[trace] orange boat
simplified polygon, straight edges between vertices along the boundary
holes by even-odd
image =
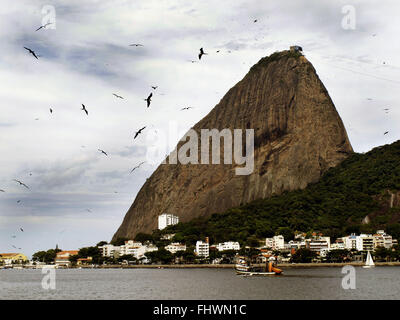
[[[265,266],[266,267],[257,267],[253,266],[243,257],[238,257],[238,261],[235,265],[235,270],[238,275],[247,275],[251,276],[255,275],[259,276],[272,275],[280,275],[284,272],[283,271],[275,266],[274,266],[272,261],[267,262]]]

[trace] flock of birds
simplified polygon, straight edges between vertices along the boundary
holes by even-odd
[[[192,60],[188,60],[193,63],[200,61],[204,55],[208,55],[208,53],[204,51],[203,47],[199,49],[198,57],[198,61]],[[39,55],[32,49],[24,46],[23,48],[36,59],[39,60],[40,55]],[[147,108],[149,108],[152,102],[153,92],[149,92],[151,93],[145,99]],[[134,132],[134,140],[146,129],[146,125]],[[30,187],[23,182],[14,178],[13,181],[17,183],[30,191]],[[131,169],[130,173],[132,173],[143,165],[146,161],[142,161],[133,168]],[[89,112],[86,106],[82,102],[81,106],[82,106],[81,110],[89,117]],[[49,22],[41,26],[35,30],[36,32],[42,29],[46,29],[46,28],[53,23]],[[144,45],[139,43],[133,43],[128,46],[135,47],[144,47]],[[118,99],[124,99],[124,97],[116,93],[112,93],[113,96]],[[108,157],[108,153],[102,149],[97,150],[102,154]],[[194,108],[189,106],[181,108],[180,111],[189,110]],[[159,87],[154,85],[150,87],[155,90]],[[53,108],[49,108],[50,114],[54,112]],[[4,193],[7,192],[3,189],[0,189],[0,192]],[[22,249],[17,247],[13,245],[11,246],[16,249]],[[19,231],[24,232],[22,226]],[[87,212],[93,212],[89,209],[86,209]],[[21,203],[21,200],[17,200],[17,203]],[[11,238],[17,238],[14,234]],[[216,53],[220,53],[220,50],[217,50]],[[232,51],[228,50],[228,54]],[[252,22],[257,22],[257,19]],[[39,121],[39,118],[34,119]]]
[[[203,50],[205,49],[200,47],[198,55],[198,61],[194,60],[187,60],[192,63],[200,62],[203,56],[209,54]],[[147,108],[149,108],[152,102],[153,94],[151,91],[147,98],[142,99],[147,102],[146,103]],[[24,47],[35,59],[39,60],[40,55],[30,48]],[[134,132],[134,140],[146,129],[146,125]],[[30,190],[29,186],[23,182],[14,178],[13,181],[17,183],[21,186],[29,190]],[[146,161],[142,161],[132,169],[131,169],[130,173],[133,173],[135,170],[140,168]],[[82,102],[81,106],[82,106],[81,110],[89,117],[89,112],[86,107]],[[34,30],[37,31],[48,28],[46,27],[53,23],[47,23]],[[139,43],[133,43],[128,46],[135,47],[144,47],[144,45]],[[112,93],[113,96],[118,99],[124,99],[124,97],[116,93]],[[97,150],[102,154],[108,157],[108,153],[102,149]],[[192,109],[192,107],[184,107],[180,109],[181,111],[186,110]],[[384,108],[385,113],[389,113],[390,108]],[[151,86],[152,90],[156,90],[159,86]],[[53,108],[48,109],[52,115],[53,112]],[[0,189],[0,192],[4,193],[7,192],[3,189]],[[385,130],[384,135],[386,135],[390,132]],[[253,23],[255,23],[259,20],[255,19],[254,18]],[[12,247],[16,249],[21,249],[13,245]],[[19,231],[24,232],[22,226]],[[86,209],[87,212],[93,212],[89,209]],[[21,199],[16,202],[21,204]],[[220,52],[220,50],[216,50],[216,54]],[[17,238],[14,234],[11,238]],[[228,54],[232,51],[228,50]],[[376,34],[372,35],[376,37]],[[370,97],[368,100],[372,100]],[[37,117],[35,120],[39,120]]]

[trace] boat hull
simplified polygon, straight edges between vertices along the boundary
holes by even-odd
[[[283,273],[270,272],[266,272],[248,271],[242,271],[236,270],[236,274],[240,275],[257,276],[264,276],[279,275]]]

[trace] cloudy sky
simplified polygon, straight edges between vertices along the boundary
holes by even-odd
[[[110,240],[140,188],[157,166],[159,159],[149,162],[147,155],[149,146],[162,145],[164,154],[174,146],[180,135],[207,114],[219,101],[229,88],[239,81],[260,58],[295,44],[301,45],[327,88],[343,120],[355,152],[365,152],[374,147],[396,141],[400,135],[398,99],[400,86],[399,23],[397,14],[400,8],[399,1],[264,0],[238,1],[224,0],[171,0],[57,1],[3,0],[0,9],[1,56],[0,61],[0,188],[6,192],[0,192],[0,252],[22,252],[30,256],[34,252],[58,246],[67,250],[93,245],[102,240]],[[209,54],[198,61],[197,56],[200,46]],[[152,105],[148,109],[144,100],[153,91]],[[144,126],[144,134],[133,140],[134,132]],[[23,46],[33,49],[40,58],[36,60]],[[36,31],[49,17],[53,24]],[[164,138],[171,128],[177,128],[179,133]],[[142,161],[147,162],[130,174],[130,170]],[[355,9],[355,21],[346,19],[353,16],[349,6]],[[87,107],[89,117],[81,109],[82,102]],[[22,180],[29,189],[12,180]],[[125,99],[117,99],[112,93],[120,94]],[[100,153],[98,149],[106,150],[108,157]],[[143,47],[128,46],[139,42]]]

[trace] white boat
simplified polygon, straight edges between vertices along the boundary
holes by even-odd
[[[238,275],[256,276],[277,275],[282,274],[282,270],[279,269],[273,266],[272,262],[267,263],[265,267],[254,267],[243,257],[238,257],[237,262],[235,265],[235,270]]]
[[[370,251],[368,251],[367,258],[364,266],[362,267],[365,268],[370,268],[375,266],[372,256],[371,257]]]

